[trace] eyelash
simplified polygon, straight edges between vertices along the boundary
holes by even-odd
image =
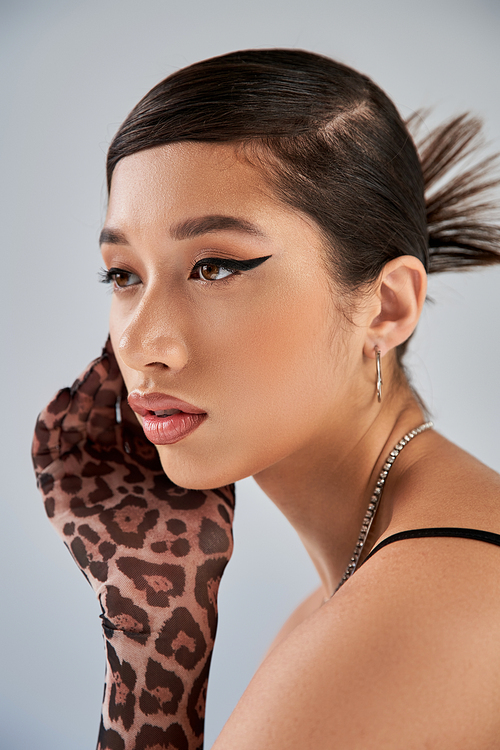
[[[225,282],[234,276],[246,271],[253,269],[271,257],[270,255],[243,261],[232,259],[214,258],[216,257],[204,258],[195,263],[191,270],[189,278],[193,278],[193,274],[199,269],[205,266],[212,265],[224,270],[233,272],[228,276],[221,279],[211,281],[206,279],[197,278],[196,280],[209,284]],[[116,275],[138,275],[123,269],[113,267],[108,270],[102,269],[99,272],[99,280],[101,283],[110,284],[116,281]],[[118,288],[123,289],[129,288],[125,286]],[[136,286],[134,284],[129,286]]]
[[[106,269],[100,269],[98,273],[99,283],[110,284],[116,281],[116,276],[121,275],[129,275],[127,276],[137,275],[123,269],[113,267],[108,270]],[[121,288],[127,288],[126,286]]]

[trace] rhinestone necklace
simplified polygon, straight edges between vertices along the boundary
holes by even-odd
[[[433,422],[429,421],[408,432],[396,445],[387,458],[380,473],[363,521],[357,542],[350,560],[342,578],[332,595],[333,596],[345,582],[349,578],[352,576],[356,569],[367,538],[379,505],[384,485],[390,470],[394,462],[399,454],[408,443],[415,437],[422,432],[433,427]]]

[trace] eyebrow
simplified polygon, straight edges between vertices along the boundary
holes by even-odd
[[[236,231],[268,239],[267,235],[256,225],[244,219],[236,217],[224,215],[208,215],[203,217],[187,219],[174,225],[170,230],[170,236],[174,239],[179,241],[196,237],[209,233],[213,233],[223,231]],[[127,245],[129,244],[125,234],[121,231],[117,229],[104,227],[100,234],[99,244],[105,244]]]
[[[223,231],[233,231],[242,232],[256,236],[266,237],[265,233],[256,225],[244,219],[231,216],[221,215],[208,215],[198,218],[192,218],[178,223],[171,228],[170,233],[173,239],[177,240],[190,239],[208,233]]]
[[[105,244],[127,245],[129,244],[127,239],[124,233],[119,230],[105,227],[102,230],[99,237],[99,245]]]

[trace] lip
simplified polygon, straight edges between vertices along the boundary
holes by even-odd
[[[138,389],[130,392],[128,398],[128,402],[131,408],[138,414],[143,417],[148,416],[150,412],[172,409],[176,409],[189,414],[205,414],[204,410],[182,400],[172,396],[158,392],[148,393],[141,393]]]
[[[195,406],[178,398],[157,392],[151,393],[145,393],[135,390],[128,395],[128,402],[130,406],[141,418],[142,426],[148,440],[156,445],[163,445],[176,443],[186,437],[197,429],[207,417],[207,413]],[[167,410],[178,409],[180,413],[164,417],[157,416],[152,412]]]

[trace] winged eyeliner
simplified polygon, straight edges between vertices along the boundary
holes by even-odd
[[[213,264],[229,270],[234,270],[243,271],[253,269],[261,264],[272,256],[268,255],[262,257],[254,258],[242,261],[234,259],[213,257],[209,258],[203,258],[194,265],[193,270],[208,264]]]

